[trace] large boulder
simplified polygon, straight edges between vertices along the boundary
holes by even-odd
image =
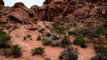
[[[16,8],[21,8],[26,7],[22,2],[18,2],[16,3],[15,3],[13,7]]]
[[[33,10],[26,7],[23,3],[19,2],[18,3],[14,3],[16,4],[12,7],[5,7],[5,8],[1,10],[1,15],[0,20],[2,20],[4,22],[12,21],[20,23],[31,23],[31,20],[35,20],[35,15]]]
[[[75,11],[76,18],[81,19],[87,18],[90,10],[90,8],[86,7],[79,9]]]
[[[17,8],[15,11],[11,12],[10,17],[11,21],[13,18],[17,18],[15,20],[17,19],[21,22],[26,22],[27,24],[30,19],[29,14],[24,10],[20,8]]]

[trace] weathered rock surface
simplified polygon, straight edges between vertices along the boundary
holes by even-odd
[[[17,22],[24,23],[30,23],[31,21],[35,21],[39,19],[39,20],[54,21],[60,22],[62,23],[64,22],[69,23],[73,22],[72,20],[81,19],[79,20],[84,19],[91,18],[91,20],[96,19],[97,19],[98,23],[100,21],[106,21],[107,15],[107,0],[45,0],[45,2],[44,2],[42,7],[40,7],[36,5],[32,6],[30,9],[26,7],[23,3],[19,2],[17,3],[12,7],[6,7],[1,9],[0,12],[1,13],[0,16],[0,20],[2,20],[6,22],[9,20],[16,21],[17,19]],[[4,5],[3,0],[0,0],[0,2],[3,6]]]
[[[0,19],[1,20],[4,22],[8,22],[11,21],[21,23],[29,23],[33,20],[35,20],[35,15],[33,10],[26,7],[23,3],[19,2],[17,3],[12,7],[6,7],[1,10],[0,9],[1,14]]]

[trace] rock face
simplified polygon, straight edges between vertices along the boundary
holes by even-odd
[[[96,19],[97,19],[98,22],[102,21],[106,21],[107,15],[107,0],[45,0],[45,2],[44,2],[42,7],[40,7],[36,5],[32,6],[30,9],[26,7],[23,3],[19,2],[17,3],[12,7],[6,7],[1,10],[0,11],[1,15],[0,13],[0,19],[6,22],[6,21],[11,20],[17,20],[17,22],[30,23],[31,21],[35,21],[39,19],[40,20],[52,21],[64,23],[71,23],[74,21],[72,20],[77,20],[78,18],[78,20],[91,18],[91,20]],[[4,4],[3,0],[0,0],[0,4],[4,5]],[[89,23],[89,22],[84,20],[85,23]]]
[[[103,24],[104,23],[106,23],[103,21],[106,21],[107,15],[107,0],[47,0],[45,1],[43,6],[38,8],[38,7],[34,9],[38,9],[36,11],[33,9],[34,10],[36,15],[38,15],[38,16],[41,20],[52,21],[62,23],[72,23],[76,20],[84,20],[82,22],[84,23],[82,24],[94,25],[98,26]],[[100,21],[101,23],[99,23]]]
[[[102,18],[106,18],[107,16],[107,1],[105,0],[47,0],[45,1],[43,6],[39,8],[38,7],[33,9],[36,13],[34,14],[38,15],[38,17],[42,20],[53,21],[58,20],[56,21],[62,20],[57,17],[62,16],[64,16],[61,18],[65,18],[65,17],[69,19],[75,19],[73,20],[77,19],[81,19],[92,18],[96,18],[96,19],[100,17]],[[37,9],[36,11],[34,10]]]

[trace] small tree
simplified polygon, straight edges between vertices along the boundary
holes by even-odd
[[[44,48],[40,47],[36,48],[32,50],[32,54],[33,56],[36,55],[42,55],[44,52]]]
[[[76,50],[71,47],[69,47],[65,49],[65,50],[60,53],[59,58],[61,60],[78,60],[78,55],[76,51],[74,51]]]
[[[14,45],[11,47],[12,53],[12,55],[16,58],[21,56],[21,49],[18,45]]]

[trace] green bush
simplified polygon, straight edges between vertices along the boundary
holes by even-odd
[[[7,33],[0,29],[0,48],[8,48],[10,46],[9,43],[10,37]]]
[[[66,36],[62,39],[61,44],[62,47],[67,47],[67,46],[72,44],[68,36]]]
[[[106,22],[103,26],[106,30],[107,28],[107,24]]]
[[[98,37],[98,34],[101,30],[100,31],[96,29],[88,27],[84,27],[86,28],[76,29],[73,31],[69,31],[68,34],[70,35],[81,36],[85,36],[89,38],[90,39],[94,39],[92,38]]]
[[[52,35],[51,33],[47,32],[46,31],[46,36],[49,37]]]
[[[74,45],[80,45],[82,48],[86,48],[87,46],[85,43],[85,42],[82,37],[78,36],[78,38],[77,36],[73,42]]]
[[[107,60],[107,47],[99,46],[94,46],[96,52],[96,56],[94,58],[93,56],[91,60]]]
[[[38,31],[41,33],[42,33],[46,30],[42,28]]]
[[[42,41],[43,45],[51,45],[52,42],[52,38],[48,37],[44,37]]]
[[[11,47],[12,53],[12,55],[16,58],[21,56],[21,49],[18,45],[14,45]]]
[[[55,35],[53,35],[50,37],[54,40],[59,40],[60,38]]]
[[[65,50],[60,53],[59,58],[61,60],[78,60],[78,55],[75,49],[74,49],[70,47],[66,48]]]
[[[51,24],[53,25],[52,30],[52,31],[57,33],[60,34],[64,34],[65,32],[66,31],[64,26],[60,24],[56,23]]]
[[[36,48],[32,50],[32,54],[33,56],[36,55],[42,55],[44,52],[44,48],[40,47]]]
[[[68,34],[71,35],[76,35],[77,37],[77,33],[74,31],[68,31]]]
[[[107,47],[104,42],[106,41],[97,41],[97,43],[94,43],[94,47],[96,54],[96,56],[94,58],[93,56],[91,60],[107,60]]]
[[[54,47],[61,46],[61,43],[59,42],[53,42],[51,45]]]
[[[97,53],[96,56],[91,58],[91,60],[107,60],[107,56],[103,55],[105,54]]]

